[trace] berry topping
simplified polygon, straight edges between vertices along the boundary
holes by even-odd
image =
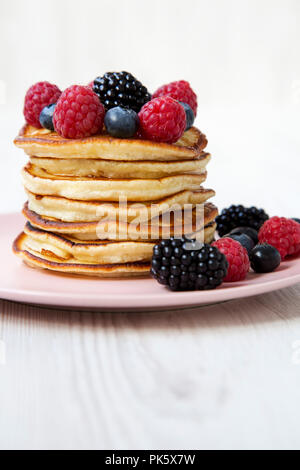
[[[247,235],[245,233],[241,234],[235,234],[231,233],[226,236],[227,237],[237,241],[238,242],[247,250],[249,256],[251,251],[255,245],[254,241]]]
[[[168,286],[172,291],[199,290],[204,290],[213,289],[220,285],[227,273],[228,265],[225,257],[218,249],[206,244],[201,244],[193,240],[189,240],[185,238],[179,239],[172,238],[168,240],[163,240],[154,247],[152,261],[151,274],[160,284]]]
[[[114,107],[120,106],[131,109],[137,112],[139,112],[143,105],[151,99],[151,96],[146,87],[128,72],[124,71],[119,73],[115,72],[110,72],[106,73],[101,77],[95,78],[93,89],[107,110]]]
[[[27,123],[37,128],[41,128],[40,119],[39,121],[40,115],[44,107],[57,102],[62,92],[56,85],[50,83],[45,81],[46,82],[39,82],[34,85],[30,87],[26,94],[25,98],[24,107],[24,115]]]
[[[279,251],[274,247],[268,244],[261,244],[255,246],[250,255],[250,260],[252,269],[256,272],[261,273],[265,273],[274,271],[280,264],[281,258]]]
[[[258,242],[258,231],[250,227],[238,227],[230,231],[229,235],[236,235],[245,234],[253,240],[255,246]]]
[[[191,108],[195,117],[197,114],[197,96],[193,90],[188,82],[183,80],[179,80],[181,81],[176,81],[162,86],[153,94],[153,98],[164,96],[169,96],[181,102],[188,104]]]
[[[190,129],[193,125],[195,118],[194,114],[190,106],[187,104],[183,102],[180,102],[180,103],[183,107],[185,111],[186,115],[186,130]]]
[[[232,282],[244,280],[249,270],[250,266],[249,258],[246,249],[237,241],[230,238],[223,238],[214,242],[211,246],[217,247],[221,253],[225,255],[229,265],[228,271],[227,275],[224,280],[226,282]]]
[[[115,107],[108,110],[105,116],[104,122],[107,132],[111,135],[115,137],[122,138],[129,138],[135,135],[138,129],[139,125],[139,119],[137,113],[133,110],[120,107]]]
[[[264,223],[259,232],[259,243],[267,243],[271,245],[276,248],[279,252],[283,261],[287,256],[296,254],[300,252],[300,224],[291,219],[289,219],[282,217],[281,218],[276,216],[271,218]]]
[[[292,220],[293,220],[300,224],[300,219],[298,218],[292,218]]]
[[[183,135],[186,127],[186,117],[184,109],[180,103],[172,98],[171,97],[165,96],[166,97],[157,98],[150,101],[144,105],[139,114],[141,132],[144,138],[150,140],[159,142],[174,143]]]
[[[244,226],[253,228],[258,231],[262,225],[269,217],[263,209],[258,209],[255,207],[246,208],[242,205],[232,205],[228,208],[223,209],[220,215],[216,219],[217,225],[217,229],[220,236],[223,236],[228,233],[234,228]]]
[[[96,94],[89,88],[85,86],[73,85],[65,90],[58,101],[54,112],[53,119],[55,130],[63,137],[72,139],[88,137],[102,130],[105,111]]]
[[[56,106],[56,104],[51,104],[49,105],[44,107],[42,111],[41,112],[39,120],[42,127],[48,129],[52,131],[54,131],[53,118],[54,111]]]

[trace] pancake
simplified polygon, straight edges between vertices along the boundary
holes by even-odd
[[[210,159],[210,154],[202,152],[198,157],[192,160],[172,161],[146,161],[142,160],[138,161],[117,161],[97,159],[67,159],[49,158],[31,157],[30,162],[37,167],[42,169],[52,175],[79,177],[94,177],[119,178],[138,178],[143,179],[160,178],[166,176],[170,176],[179,174],[201,172],[206,166]]]
[[[32,211],[28,207],[28,203],[26,203],[22,212],[26,218],[34,227],[51,232],[62,234],[67,234],[77,239],[86,240],[106,239],[109,240],[143,240],[167,238],[174,235],[180,237],[183,233],[187,235],[197,232],[205,226],[213,222],[218,214],[217,208],[212,203],[206,203],[198,206],[192,210],[178,211],[170,214],[164,213],[162,216],[151,219],[151,221],[140,222],[139,220],[134,220],[128,223],[121,221],[112,220],[105,217],[101,221],[95,222],[64,222],[60,220],[41,216]]]
[[[94,262],[92,263],[84,263],[73,257],[74,252],[77,256],[80,251],[80,244],[76,244],[65,237],[56,238],[54,234],[48,234],[50,239],[42,240],[44,235],[37,234],[35,239],[41,243],[37,245],[32,245],[32,228],[27,226],[28,233],[21,233],[14,242],[13,249],[14,253],[20,257],[28,265],[35,268],[45,269],[62,273],[103,277],[107,278],[112,277],[135,277],[148,275],[150,270],[150,261],[142,261],[106,264]],[[95,246],[94,244],[85,244],[86,247],[91,247],[101,260],[101,250],[103,259],[109,258],[109,251],[114,258],[114,249],[121,249],[121,243],[116,247],[107,243],[104,245],[99,244]],[[205,240],[207,244],[212,241],[215,228],[213,225],[208,225],[205,229]],[[65,260],[60,258],[50,250],[57,246],[72,256]],[[149,243],[149,252],[151,247],[151,257],[154,244]],[[42,247],[45,242],[45,248]]]
[[[42,253],[50,253],[62,261],[67,261],[71,259],[81,262],[92,264],[116,264],[140,261],[147,261],[151,260],[154,243],[149,242],[123,241],[109,241],[105,240],[83,241],[79,241],[69,236],[60,235],[34,228],[28,221],[23,231],[26,235],[25,240],[25,247],[31,251]]]
[[[73,200],[55,196],[40,196],[27,191],[28,199],[28,208],[39,215],[60,220],[64,222],[98,222],[101,215],[122,220],[130,221],[138,216],[143,220],[148,220],[159,215],[173,207],[178,206],[182,207],[189,204],[193,207],[197,204],[202,204],[216,194],[212,189],[205,189],[201,187],[198,191],[183,191],[166,198],[149,203],[132,203],[122,204],[111,202],[85,201]]]
[[[45,269],[61,273],[82,275],[87,276],[94,276],[107,278],[126,277],[133,277],[149,275],[150,267],[150,262],[141,262],[117,264],[89,264],[79,263],[74,260],[70,260],[66,262],[59,261],[56,256],[51,256],[51,253],[46,254],[42,254],[33,251],[29,251],[26,247],[26,235],[23,231],[15,241],[13,245],[13,249],[14,253],[25,261],[25,263],[31,267],[36,268]]]
[[[76,260],[76,261],[91,264],[122,264],[130,262],[145,261],[150,261],[152,256],[153,251],[154,241],[145,242],[129,241],[109,241],[105,240],[84,241],[80,241],[68,236],[56,234],[38,229],[33,227],[28,221],[24,229],[25,236],[24,243],[27,249],[32,252],[37,252],[41,254],[47,254],[51,253],[51,256],[56,256],[59,261],[63,261]],[[206,242],[210,237],[212,228],[208,227],[203,235]]]
[[[29,163],[23,170],[22,175],[25,188],[32,193],[40,195],[46,195],[59,196],[71,199],[82,200],[118,201],[122,198],[126,198],[129,201],[151,201],[160,199],[177,193],[184,190],[197,190],[206,178],[206,171],[200,174],[187,174],[171,176],[158,179],[125,179],[91,178],[67,177],[53,176],[38,168]]]
[[[14,140],[15,145],[22,149],[30,156],[57,158],[86,159],[95,159],[118,160],[125,161],[156,160],[160,161],[192,159],[198,157],[207,144],[207,138],[197,128],[193,127],[184,133],[180,140],[174,144],[159,143],[146,140],[136,139],[118,139],[105,134],[98,135],[83,139],[66,139],[60,136],[55,132],[48,131],[47,129],[38,129],[28,125],[25,125],[20,132],[19,136]]]

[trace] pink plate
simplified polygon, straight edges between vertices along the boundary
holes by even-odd
[[[280,268],[272,273],[259,275],[251,273],[245,281],[236,283],[225,283],[215,290],[173,293],[150,278],[136,280],[87,278],[54,273],[30,268],[25,265],[12,253],[11,246],[14,239],[22,229],[24,225],[24,218],[18,214],[0,215],[1,232],[0,237],[0,257],[1,261],[0,276],[0,298],[9,300],[28,303],[67,307],[109,309],[140,309],[169,308],[200,305],[235,299],[260,294],[289,286],[300,282],[300,258],[290,260],[281,264]]]

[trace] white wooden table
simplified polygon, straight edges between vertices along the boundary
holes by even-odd
[[[0,301],[0,356],[2,364],[0,368],[0,449],[154,449],[192,449],[300,448],[300,284],[274,293],[215,305],[171,312],[131,313],[111,313],[67,311],[29,306]]]

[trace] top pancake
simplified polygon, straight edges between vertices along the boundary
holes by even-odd
[[[180,160],[197,158],[201,153],[207,144],[206,136],[200,132],[197,128],[193,127],[184,133],[182,137],[174,144],[169,144],[137,139],[122,139],[114,138],[105,133],[82,139],[66,139],[53,132],[46,129],[38,129],[29,125],[25,125],[20,132],[19,136],[15,139],[14,143],[25,151],[28,155],[37,157],[82,159],[86,158],[93,159],[120,160],[134,161],[139,160],[156,160],[161,161]]]

